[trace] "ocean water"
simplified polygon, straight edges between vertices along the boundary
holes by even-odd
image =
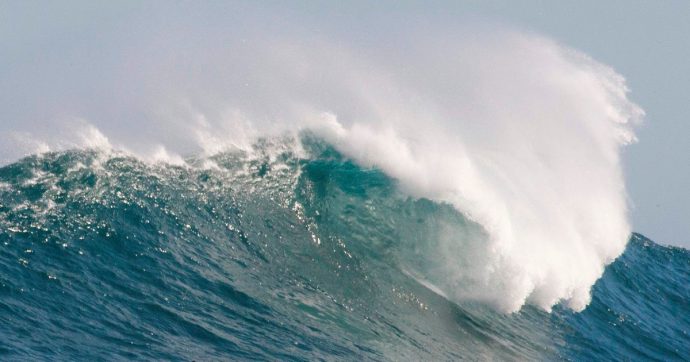
[[[212,5],[182,4],[148,5],[78,24],[82,11],[55,11],[69,15],[62,26],[33,28],[10,52],[0,123],[0,360],[558,360],[687,360],[690,355],[690,257],[687,250],[661,246],[637,233],[631,223],[621,149],[636,141],[635,129],[645,112],[631,100],[624,76],[587,55],[540,34],[476,20],[379,16],[326,17],[288,16],[278,7],[230,3]]]
[[[355,161],[325,139],[304,134],[298,138],[264,138],[246,151],[224,151],[208,157],[188,158],[180,165],[144,161],[127,153],[110,150],[82,148],[29,156],[0,168],[0,360],[620,360],[686,360],[690,354],[690,251],[659,245],[639,234],[625,234],[623,255],[595,259],[595,282],[580,305],[570,298],[578,292],[578,282],[562,288],[562,279],[544,282],[542,289],[557,290],[556,297],[543,299],[537,283],[523,295],[511,288],[512,278],[497,284],[490,276],[504,277],[501,264],[492,264],[492,255],[504,255],[483,245],[491,245],[491,232],[450,200],[414,194],[401,177],[391,177],[386,168]],[[539,264],[509,271],[529,275]],[[587,269],[562,272],[565,280]],[[543,250],[524,250],[524,254],[544,254]],[[522,244],[522,248],[539,248],[539,244]]]

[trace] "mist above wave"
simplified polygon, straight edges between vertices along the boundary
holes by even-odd
[[[59,79],[74,75],[75,83],[59,82],[35,90],[36,111],[14,114],[18,121],[4,125],[3,157],[9,160],[22,154],[75,147],[93,147],[126,150],[148,160],[183,164],[185,154],[213,155],[229,148],[249,148],[256,139],[310,130],[362,165],[381,168],[411,195],[447,203],[483,227],[487,235],[469,239],[449,227],[438,247],[438,258],[427,258],[434,266],[413,271],[454,300],[479,300],[505,311],[515,311],[528,302],[547,310],[560,301],[577,311],[588,305],[590,288],[603,272],[604,266],[622,253],[631,231],[627,215],[626,196],[619,156],[620,147],[635,140],[630,126],[644,115],[642,110],[628,100],[624,79],[610,68],[553,41],[537,35],[496,28],[464,26],[423,30],[397,25],[396,39],[373,37],[364,41],[331,34],[311,35],[296,27],[279,32],[252,27],[238,29],[231,22],[178,28],[155,22],[136,41],[120,44],[109,59],[82,59],[68,52],[65,59],[100,69],[81,77],[69,69]],[[60,91],[68,90],[60,102],[40,103]],[[37,72],[61,71],[53,65]]]

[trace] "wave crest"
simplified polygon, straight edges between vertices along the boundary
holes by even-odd
[[[471,299],[490,303],[505,311],[515,311],[528,302],[547,310],[563,300],[574,310],[581,310],[589,303],[591,287],[603,272],[605,266],[622,253],[631,231],[627,216],[626,194],[619,157],[619,147],[635,140],[631,127],[644,113],[626,98],[627,89],[623,78],[612,70],[577,52],[541,38],[526,36],[508,36],[497,41],[471,45],[474,54],[455,54],[438,64],[434,58],[422,68],[445,70],[439,79],[414,79],[415,90],[428,89],[416,103],[392,108],[374,122],[341,122],[335,114],[324,114],[318,130],[342,152],[363,164],[376,166],[400,181],[402,187],[412,194],[451,204],[485,229],[488,237],[462,241],[462,233],[447,231],[444,249],[454,253],[437,260],[447,272],[433,276],[433,283],[446,293],[458,299]],[[465,253],[473,258],[461,269],[456,265]],[[445,83],[459,86],[448,91],[442,90]],[[462,79],[471,77],[474,81],[468,85]],[[461,250],[452,244],[464,245]]]

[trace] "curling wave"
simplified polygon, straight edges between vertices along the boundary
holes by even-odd
[[[576,51],[536,35],[496,30],[478,34],[450,33],[439,38],[415,33],[394,44],[374,48],[317,39],[255,37],[210,51],[201,45],[197,54],[213,53],[212,59],[191,57],[186,52],[160,66],[154,54],[146,54],[156,66],[128,75],[131,84],[147,85],[134,103],[123,102],[128,112],[150,116],[149,122],[124,118],[71,121],[64,135],[14,132],[14,141],[31,148],[31,152],[80,147],[123,150],[149,161],[185,165],[184,155],[209,156],[232,149],[249,149],[258,138],[293,137],[306,130],[326,140],[344,155],[364,167],[376,167],[398,181],[398,185],[406,194],[451,205],[482,228],[473,238],[466,238],[449,227],[438,243],[433,261],[410,267],[410,271],[452,299],[480,301],[506,312],[518,311],[526,302],[547,310],[561,302],[579,312],[590,302],[590,288],[602,274],[605,266],[621,254],[631,234],[619,154],[621,146],[635,140],[632,127],[644,113],[628,99],[624,79],[609,68]],[[142,108],[140,99],[151,100],[156,112]],[[113,133],[113,124],[125,125]],[[210,70],[187,73],[190,68]]]

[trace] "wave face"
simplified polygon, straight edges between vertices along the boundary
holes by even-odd
[[[475,258],[484,259],[486,250],[476,247],[477,240],[490,240],[487,228],[445,200],[410,196],[403,181],[375,167],[362,167],[339,151],[340,147],[306,132],[298,138],[268,138],[256,143],[249,151],[225,152],[210,157],[186,158],[184,166],[145,163],[127,154],[100,150],[75,150],[32,156],[0,168],[0,356],[4,360],[47,359],[159,359],[174,360],[267,359],[271,360],[358,359],[366,360],[547,359],[682,359],[689,355],[690,255],[687,250],[657,245],[634,233],[624,254],[609,266],[592,289],[590,306],[576,314],[567,305],[557,304],[550,313],[530,303],[515,313],[505,314],[488,304],[472,298],[459,298],[441,279],[476,269]]]

